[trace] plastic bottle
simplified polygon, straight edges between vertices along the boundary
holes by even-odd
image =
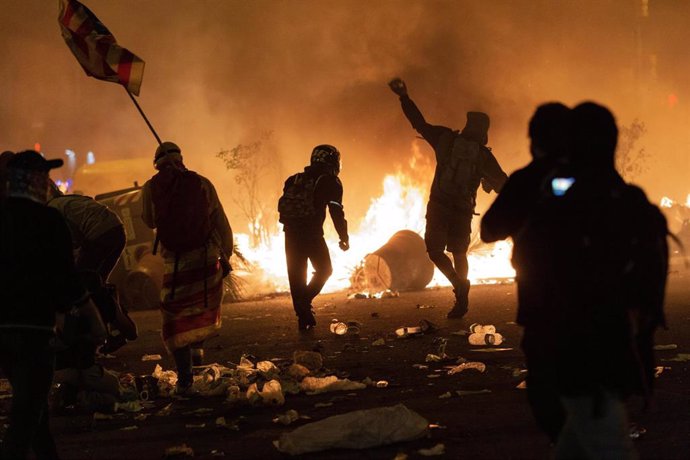
[[[345,323],[337,320],[337,319],[333,319],[330,326],[330,331],[335,334],[338,335],[345,335],[348,331],[348,325]]]
[[[414,326],[412,327],[402,327],[398,328],[395,332],[398,338],[402,338],[414,335],[418,335],[423,333],[422,328],[418,326]]]
[[[470,333],[477,333],[494,334],[496,333],[496,329],[494,325],[483,325],[478,323],[474,323],[469,326],[469,329]]]
[[[472,333],[468,338],[470,345],[500,345],[503,341],[503,336],[497,333],[493,334],[483,333]]]

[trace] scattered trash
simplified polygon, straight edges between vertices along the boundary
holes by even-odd
[[[323,358],[321,354],[317,352],[309,351],[295,351],[293,354],[293,360],[295,364],[301,365],[312,371],[317,371],[323,367]]]
[[[164,371],[160,365],[157,363],[152,376],[156,378],[158,383],[159,394],[164,397],[168,397],[175,394],[175,389],[177,381],[177,375],[175,371]]]
[[[638,439],[644,435],[647,431],[645,428],[633,423],[633,424],[630,425],[629,432],[629,437],[632,439]]]
[[[306,367],[300,364],[293,364],[288,367],[287,371],[287,375],[295,380],[300,381],[312,372]]]
[[[427,354],[425,358],[425,362],[437,362],[441,361],[442,358],[440,356],[433,354]]]
[[[427,378],[438,378],[442,375],[438,374],[431,374],[427,375]]]
[[[162,356],[159,354],[146,354],[142,356],[141,361],[158,361],[162,360]]]
[[[352,381],[348,379],[339,379],[335,376],[321,377],[308,377],[310,376],[304,378],[300,384],[300,389],[308,394],[317,394],[332,391],[345,391],[358,390],[366,388],[366,385],[363,383]]]
[[[418,326],[414,327],[401,327],[395,330],[395,333],[398,338],[405,338],[413,336],[421,335],[423,333],[421,327]]]
[[[436,306],[434,305],[421,304],[417,304],[416,307],[418,309],[429,309],[436,308]]]
[[[94,412],[93,416],[93,420],[95,421],[106,420],[111,420],[113,419],[113,415],[99,412]]]
[[[347,296],[348,299],[367,299],[369,298],[369,294],[367,293],[353,293]]]
[[[512,348],[480,348],[476,349],[470,349],[470,351],[477,352],[483,352],[488,353],[495,352],[510,351],[514,349]]]
[[[137,430],[138,428],[138,426],[134,425],[130,426],[128,426],[121,428],[120,427],[120,431],[128,431]]]
[[[141,414],[137,414],[134,418],[135,421],[144,421],[148,418],[150,414],[149,414],[139,413]]]
[[[274,363],[270,361],[262,361],[258,363],[257,362],[256,369],[263,374],[276,374],[280,373],[280,371]]]
[[[675,344],[668,344],[664,345],[654,345],[653,350],[657,351],[674,350],[678,348],[679,347]]]
[[[307,453],[339,448],[362,449],[420,438],[427,433],[428,421],[402,404],[395,406],[356,411],[329,417],[322,420],[304,425],[289,433],[283,434],[274,444],[279,451],[291,455],[298,455]]]
[[[469,332],[472,333],[496,334],[496,329],[494,325],[483,325],[478,323],[474,323],[469,326]]]
[[[182,456],[194,457],[194,450],[189,447],[185,444],[171,447],[165,450],[164,457],[165,458],[169,457]]]
[[[527,389],[527,381],[525,380],[523,380],[515,387],[516,389],[525,390]]]
[[[134,378],[134,384],[137,391],[140,400],[146,401],[154,399],[158,396],[159,392],[158,379],[151,375],[143,375]]]
[[[491,393],[491,390],[487,389],[484,389],[480,390],[456,390],[456,394],[459,396],[475,395],[480,394],[484,394]]]
[[[453,367],[448,370],[448,375],[453,375],[464,371],[468,369],[475,369],[481,373],[485,372],[486,368],[485,364],[481,362],[466,362]]]
[[[433,343],[437,345],[438,349],[437,354],[441,359],[446,359],[450,357],[445,352],[447,345],[448,341],[449,340],[443,337],[437,337],[433,339]]]
[[[666,370],[671,370],[671,367],[660,366],[656,366],[658,367],[655,367],[655,372],[654,377],[657,378]]]
[[[434,332],[440,329],[439,328],[436,324],[435,324],[425,319],[421,319],[423,320],[420,320],[419,325],[424,333]]]
[[[330,329],[331,333],[338,335],[359,335],[361,328],[361,323],[354,321],[343,322],[336,319],[333,319],[330,325]]]
[[[388,387],[389,383],[388,381],[384,380],[380,380],[375,383],[376,388],[384,388]]]
[[[169,403],[157,412],[154,414],[157,416],[169,416],[172,412],[172,403]]]
[[[258,390],[258,387],[256,383],[252,383],[247,390],[246,395],[246,399],[252,404],[256,404],[260,402],[266,405],[284,405],[285,400],[280,382],[274,379],[264,383],[262,390]]]
[[[273,423],[280,423],[284,425],[289,425],[300,418],[299,413],[295,410],[290,409],[286,413],[278,415],[272,419]]]
[[[380,338],[376,340],[370,345],[377,347],[381,346],[385,346],[385,340],[384,338]]]
[[[316,408],[319,408],[330,407],[334,405],[334,403],[332,402],[327,402],[323,403],[318,403],[314,404],[315,409]]]
[[[135,401],[119,402],[115,402],[114,407],[114,413],[119,411],[124,412],[140,412],[143,410],[143,406],[141,405],[140,401],[136,400]]]
[[[438,398],[441,399],[446,399],[451,398],[452,395],[450,391],[449,391],[445,393],[440,395]]]
[[[190,429],[198,429],[205,428],[206,424],[205,423],[202,423],[198,424],[185,424],[185,428]]]
[[[437,456],[444,455],[445,453],[445,445],[441,443],[440,443],[438,444],[437,444],[431,448],[427,449],[420,449],[417,451],[420,455],[425,456]]]
[[[429,424],[428,428],[431,430],[436,429],[447,429],[447,426],[442,425],[438,424]]]
[[[477,332],[469,334],[468,340],[470,345],[500,345],[503,341],[503,335],[496,333],[475,333]]]
[[[460,330],[460,331],[451,332],[451,335],[460,336],[465,336],[469,334],[469,332],[464,330]]]
[[[412,366],[413,368],[423,370],[428,369],[428,367],[427,365],[419,364],[413,364]]]
[[[690,361],[690,354],[686,353],[678,353],[675,357],[666,359],[662,359],[662,361],[670,361],[685,362]]]

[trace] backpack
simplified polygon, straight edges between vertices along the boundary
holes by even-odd
[[[288,221],[300,219],[306,219],[315,215],[316,211],[314,204],[314,192],[317,184],[322,176],[315,178],[304,173],[298,173],[288,178],[284,187],[283,194],[279,199],[278,204],[278,210],[280,215],[279,222],[284,224]]]
[[[479,160],[481,153],[481,146],[477,143],[466,139],[457,134],[451,146],[448,154],[443,161],[439,164],[437,182],[438,190],[450,198],[471,198],[473,202],[480,181],[479,168]]]
[[[205,246],[211,236],[210,204],[200,176],[194,172],[186,170],[182,171],[172,168],[166,168],[155,175],[152,179],[152,196],[155,212],[155,223],[157,231],[156,242],[160,241],[166,249],[178,253],[185,252]]]

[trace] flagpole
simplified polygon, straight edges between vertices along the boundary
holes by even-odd
[[[141,115],[149,128],[155,137],[160,146],[162,142],[160,138],[151,124],[145,114],[136,100],[129,90],[123,85],[123,87]]]

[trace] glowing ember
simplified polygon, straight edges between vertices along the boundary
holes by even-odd
[[[368,254],[375,251],[387,242],[394,233],[403,229],[409,229],[423,236],[425,224],[426,194],[429,184],[415,184],[411,178],[401,173],[384,177],[382,195],[373,200],[357,231],[350,233],[350,251],[342,252],[337,246],[337,237],[329,224],[326,225],[326,240],[331,253],[334,272],[322,292],[331,292],[349,288],[351,274],[363,258]],[[284,248],[283,232],[270,236],[268,244],[257,247],[249,247],[250,237],[246,234],[236,234],[236,241],[244,257],[254,264],[260,273],[246,274],[250,285],[259,282],[263,284],[262,291],[289,291]],[[473,284],[503,282],[513,280],[515,273],[510,263],[512,243],[505,241],[492,245],[481,245],[470,252],[469,259],[470,270],[469,277]],[[447,286],[451,284],[437,269],[429,286]]]

